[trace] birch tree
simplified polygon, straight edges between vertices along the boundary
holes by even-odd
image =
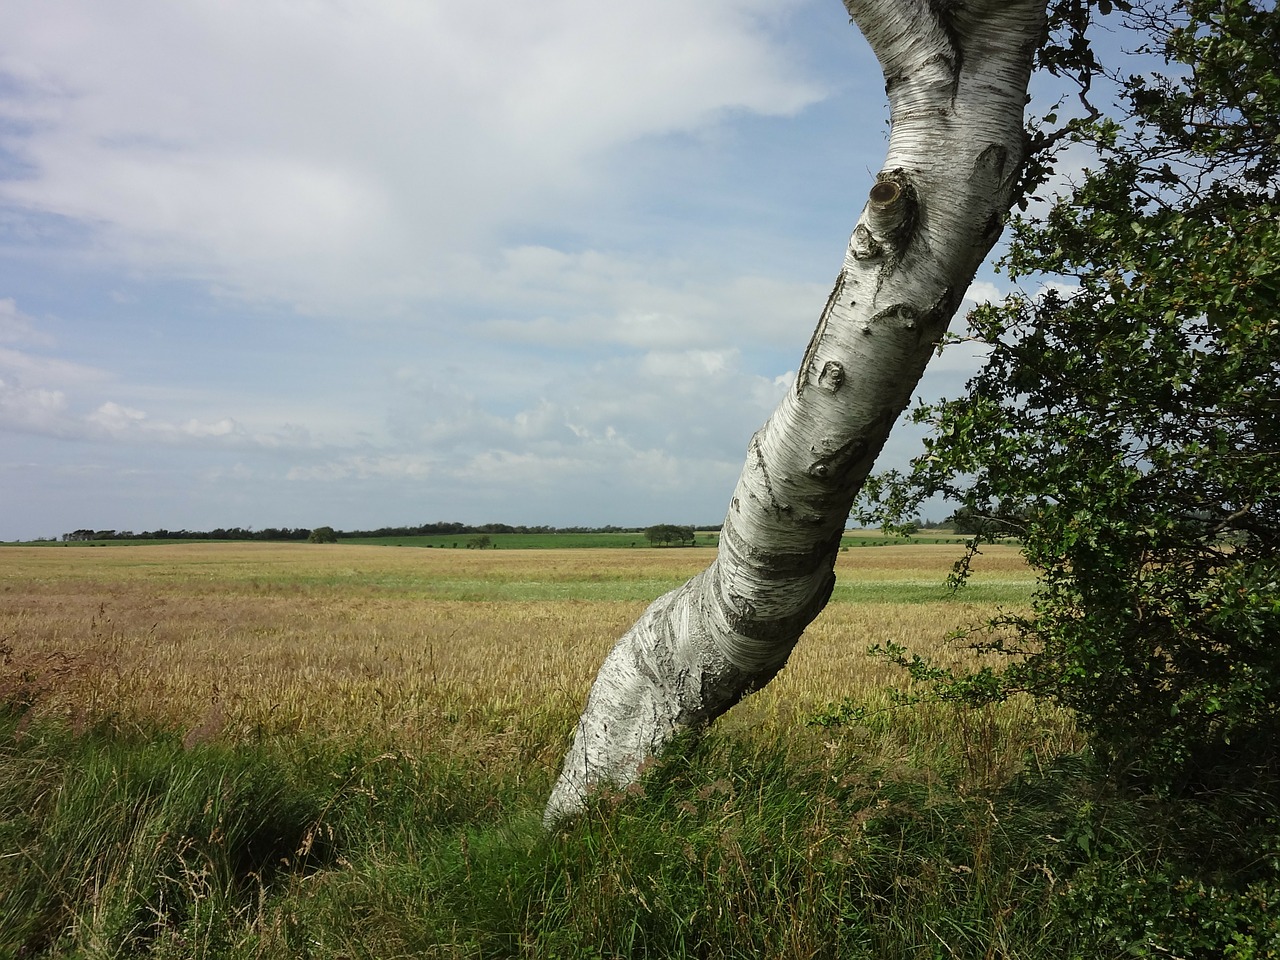
[[[745,465],[729,504],[716,557],[708,569],[656,601],[614,647],[599,670],[544,816],[549,825],[581,809],[592,790],[605,784],[626,785],[677,733],[705,725],[777,675],[806,627],[826,605],[834,585],[834,564],[851,505],[984,258],[1000,235],[1018,183],[1025,154],[1024,109],[1033,60],[1046,28],[1046,0],[844,0],[850,16],[871,46],[883,70],[891,123],[887,157],[868,190],[841,268],[788,393],[748,446]]]

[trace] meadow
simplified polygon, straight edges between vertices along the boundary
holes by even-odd
[[[612,644],[652,600],[700,571],[712,556],[708,551],[668,549],[518,551],[398,550],[374,546],[291,544],[181,544],[144,548],[8,548],[0,552],[0,635],[9,638],[13,663],[32,675],[41,710],[91,718],[107,715],[232,738],[269,737],[298,730],[375,740],[389,748],[427,750],[462,723],[467,737],[521,731],[525,749],[552,766],[596,668]],[[933,651],[953,629],[975,622],[997,605],[1024,602],[1033,582],[1012,547],[993,547],[981,558],[974,582],[958,600],[943,585],[957,550],[916,546],[841,552],[835,601],[811,628],[781,678],[741,708],[738,725],[797,721],[835,699],[881,696],[892,677],[864,655],[870,643],[890,641]]]
[[[0,957],[1039,957],[1133,955],[1123,923],[1101,931],[1089,925],[1091,886],[1065,883],[1108,849],[1132,870],[1146,842],[1079,772],[1081,740],[1067,714],[1022,698],[975,712],[913,699],[900,672],[865,654],[869,645],[891,641],[956,664],[974,661],[952,632],[1028,600],[1034,581],[1013,547],[987,547],[970,586],[954,597],[942,585],[959,548],[940,544],[848,549],[838,555],[839,588],[778,679],[723,718],[708,736],[682,743],[635,789],[601,797],[586,815],[549,834],[538,818],[596,666],[649,601],[702,569],[711,552],[697,549],[407,550],[384,545],[242,544],[0,548]]]

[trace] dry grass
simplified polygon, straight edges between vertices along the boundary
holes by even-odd
[[[274,738],[302,730],[412,750],[445,749],[554,765],[598,663],[652,598],[697,572],[711,559],[710,551],[658,549],[526,551],[433,550],[341,545],[196,544],[105,548],[5,548],[0,551],[0,651],[0,695],[23,696],[76,722],[110,717],[118,722],[161,721],[197,738]],[[943,647],[948,632],[992,612],[989,605],[937,600],[929,603],[833,603],[811,628],[778,680],[733,713],[732,726],[794,725],[826,703],[848,696],[884,703],[883,687],[902,678],[864,655],[869,644],[889,641],[963,660],[968,651]],[[881,584],[886,590],[943,581],[959,547],[917,546],[850,550],[840,555],[837,571],[842,580]],[[995,548],[979,560],[977,581],[1030,582],[1030,575],[1012,548]],[[1010,713],[1006,725],[1044,724],[1044,717]],[[1065,721],[1058,720],[1054,736],[1067,735]]]

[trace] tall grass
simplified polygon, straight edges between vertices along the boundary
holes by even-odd
[[[313,741],[259,751],[205,744],[186,749],[176,737],[96,728],[77,733],[42,722],[21,730],[12,713],[1,730],[7,857],[0,861],[0,944],[17,955],[176,956],[884,957],[914,955],[935,930],[981,943],[1018,928],[1006,912],[1026,899],[1039,911],[1047,882],[1013,883],[1036,847],[1010,834],[994,807],[923,782],[893,779],[833,750],[715,738],[679,750],[634,791],[602,798],[576,823],[550,836],[536,818],[547,782],[522,783],[513,769],[487,770],[430,758],[328,751]]]
[[[96,956],[129,956],[167,945],[176,948],[196,938],[207,949],[219,946],[229,925],[245,917],[262,891],[280,871],[308,865],[321,822],[319,799],[258,752],[205,747],[188,753],[171,735],[126,741],[96,732],[78,735],[44,722],[22,727],[11,711],[0,731],[6,744],[0,758],[6,853],[0,863],[0,944],[20,955],[56,954],[71,946]]]
[[[1099,958],[1170,955],[1169,944],[1201,943],[1204,949],[1173,956],[1273,957],[1279,944],[1274,868],[1253,864],[1248,875],[1210,877],[1203,865],[1228,862],[1209,844],[1267,829],[1255,813],[1229,822],[1213,807],[1188,808],[1105,792],[1080,762],[1027,769],[997,787],[970,789],[920,768],[884,769],[809,730],[783,739],[714,736],[680,745],[633,789],[599,797],[582,817],[549,835],[537,821],[546,779],[524,780],[516,766],[461,764],[448,758],[340,750],[306,736],[257,750],[208,743],[189,747],[160,731],[69,730],[46,720],[23,724],[11,711],[0,728],[0,789],[6,854],[0,860],[0,956],[373,958],[406,957],[671,958]]]

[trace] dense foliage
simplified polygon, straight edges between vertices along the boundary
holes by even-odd
[[[1066,140],[1097,145],[1097,161],[1042,212],[1019,220],[1005,265],[1014,278],[1050,279],[1039,294],[1021,293],[971,314],[968,336],[989,348],[987,360],[962,397],[916,411],[934,432],[909,474],[884,477],[871,487],[871,511],[880,518],[911,514],[924,497],[945,493],[985,538],[1016,535],[1042,580],[1030,614],[1001,617],[978,641],[1009,658],[999,667],[959,678],[897,650],[897,657],[948,695],[982,702],[1025,690],[1072,707],[1102,753],[1163,786],[1203,786],[1244,765],[1275,762],[1280,738],[1280,205],[1280,17],[1270,4],[1239,0],[1186,0],[1175,3],[1134,3],[1124,19],[1163,68],[1147,76],[1110,75],[1120,95],[1118,113],[1074,122]]]
[[[646,540],[655,545],[664,545],[675,544],[680,545],[693,544],[696,540],[696,533],[694,527],[669,524],[659,524],[646,528],[643,533]]]

